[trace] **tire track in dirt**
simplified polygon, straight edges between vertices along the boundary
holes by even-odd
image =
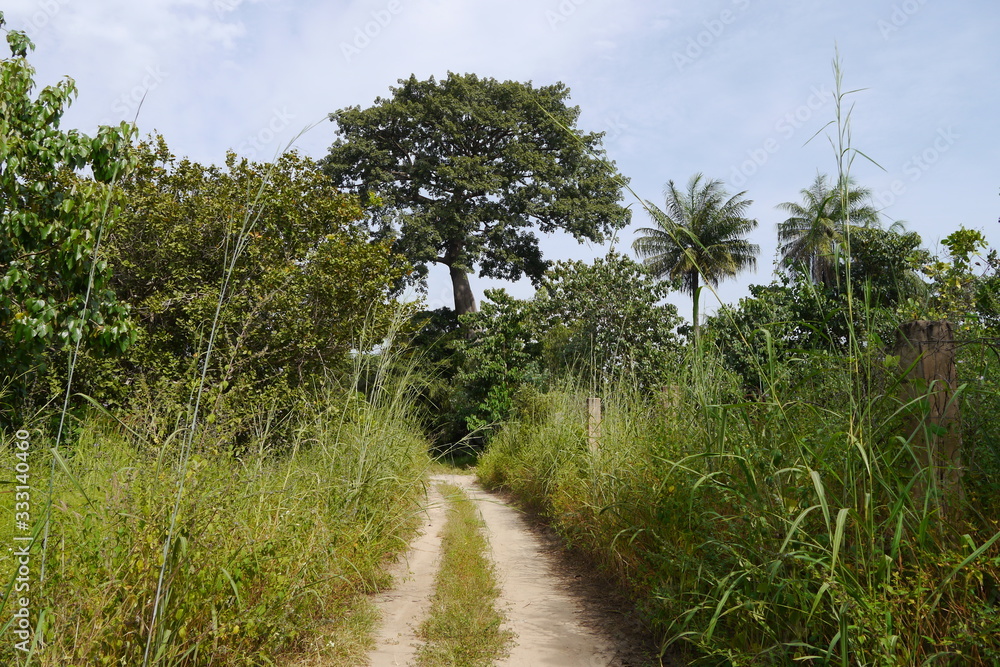
[[[444,502],[436,487],[436,482],[447,482],[460,487],[476,502],[483,519],[502,591],[500,602],[507,617],[506,627],[517,634],[509,656],[495,663],[504,667],[618,667],[640,664],[620,656],[621,639],[613,640],[610,635],[616,631],[593,609],[594,599],[585,600],[573,575],[560,565],[556,546],[532,527],[522,514],[496,495],[483,490],[470,475],[434,475],[431,481],[423,532],[412,544],[407,558],[393,574],[400,583],[394,590],[381,594],[376,601],[383,618],[375,652],[370,655],[372,667],[382,667],[412,664],[419,642],[415,633],[430,607],[440,555],[440,533],[446,518]]]
[[[405,558],[394,567],[391,573],[396,584],[393,589],[383,592],[376,596],[375,603],[381,615],[381,620],[376,640],[376,648],[369,656],[371,667],[385,667],[411,664],[420,641],[415,633],[430,609],[430,601],[435,589],[435,579],[441,555],[441,532],[446,522],[446,508],[444,499],[438,489],[434,477],[429,485],[421,533],[411,544]]]

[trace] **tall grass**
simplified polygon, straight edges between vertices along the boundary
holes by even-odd
[[[407,387],[384,378],[367,396],[327,385],[299,407],[287,452],[272,454],[265,449],[234,457],[230,442],[215,438],[210,427],[186,445],[181,431],[162,427],[179,419],[174,415],[154,415],[146,411],[115,420],[99,413],[82,421],[79,439],[57,459],[65,474],[58,476],[54,493],[48,576],[34,599],[47,618],[36,664],[142,664],[150,635],[155,638],[147,660],[157,665],[213,665],[272,664],[317,646],[335,659],[340,646],[348,647],[341,664],[358,663],[365,646],[350,618],[372,619],[362,595],[387,584],[381,565],[387,554],[403,549],[413,523],[427,464],[426,444],[407,408]],[[13,665],[22,656],[7,642],[0,644],[0,662]],[[0,561],[0,575],[6,580],[16,565],[8,552]],[[174,508],[179,474],[185,477],[185,493]],[[0,465],[13,469],[11,449],[4,447]],[[151,621],[158,589],[160,602],[156,632]],[[9,525],[1,526],[0,539],[10,542]],[[176,537],[162,550],[172,524]],[[317,635],[331,635],[316,644]]]
[[[929,470],[912,471],[913,437],[901,427],[903,414],[919,408],[899,400],[892,371],[878,373],[863,404],[864,419],[852,415],[853,361],[817,355],[808,359],[812,373],[775,380],[770,401],[735,401],[737,386],[708,354],[700,371],[701,387],[688,375],[684,399],[674,404],[622,390],[606,396],[601,445],[596,453],[589,451],[584,430],[583,394],[565,390],[546,397],[498,435],[479,463],[479,475],[490,485],[507,487],[548,514],[569,543],[594,555],[630,589],[665,636],[665,645],[686,646],[690,656],[708,664],[848,664],[852,665],[991,664],[1000,658],[1000,560],[995,521],[940,521],[935,505],[916,498],[910,487]],[[979,510],[989,518],[1000,508],[995,498]]]

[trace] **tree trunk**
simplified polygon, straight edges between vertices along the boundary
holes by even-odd
[[[454,308],[456,315],[478,312],[474,295],[471,289],[467,270],[459,265],[464,249],[462,242],[453,240],[448,243],[444,256],[436,260],[448,266],[453,286]]]
[[[457,315],[477,312],[477,307],[474,295],[471,289],[468,273],[464,269],[454,266],[449,266],[450,273],[453,285],[453,290],[455,310]]]

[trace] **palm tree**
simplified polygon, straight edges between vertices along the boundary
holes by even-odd
[[[879,214],[872,202],[872,193],[870,189],[857,187],[852,179],[842,180],[834,187],[829,184],[827,175],[817,175],[811,187],[801,190],[803,203],[787,202],[779,204],[778,208],[790,214],[789,218],[777,225],[779,248],[785,265],[791,268],[799,267],[812,278],[813,282],[830,286],[834,282],[836,253],[844,244],[848,225],[866,227],[879,226]]]
[[[748,268],[755,268],[759,246],[748,241],[745,236],[758,226],[757,221],[746,217],[745,213],[752,201],[744,198],[745,191],[729,197],[721,180],[706,180],[700,172],[691,178],[685,191],[679,191],[672,180],[665,187],[665,211],[647,201],[647,208],[656,226],[638,230],[639,237],[633,242],[633,249],[657,277],[680,281],[682,291],[691,295],[693,300],[693,332],[696,340],[699,332],[698,301],[701,280],[715,287],[721,279],[731,277]]]

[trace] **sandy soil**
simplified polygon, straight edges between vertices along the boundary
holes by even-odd
[[[441,544],[441,534],[446,518],[446,510],[443,498],[432,479],[429,490],[421,533],[411,544],[405,559],[398,564],[391,573],[397,585],[394,589],[379,594],[375,601],[382,618],[376,641],[376,649],[369,655],[372,667],[381,667],[411,664],[419,641],[415,632],[429,610],[431,597],[434,591],[434,581],[440,560]]]
[[[496,664],[511,667],[637,667],[656,663],[650,639],[628,612],[628,605],[588,568],[564,554],[555,536],[496,495],[483,490],[471,476],[441,475],[433,477],[422,534],[412,543],[410,553],[393,574],[399,586],[376,599],[383,619],[376,650],[370,655],[372,667],[411,664],[419,642],[414,633],[427,612],[440,556],[440,533],[445,521],[444,501],[434,487],[436,482],[445,481],[461,487],[477,502],[485,523],[502,589],[501,602],[507,616],[507,627],[518,635],[508,657]]]

